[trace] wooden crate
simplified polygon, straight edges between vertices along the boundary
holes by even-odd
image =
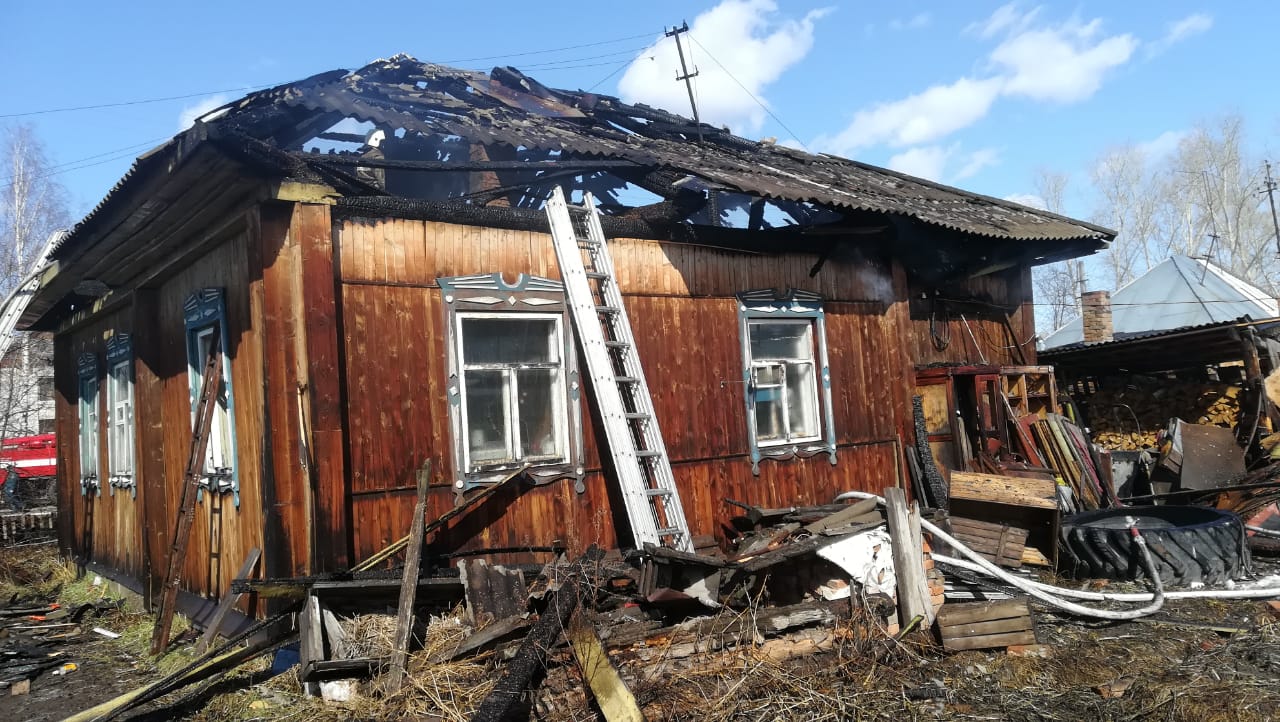
[[[955,516],[951,516],[948,521],[951,535],[975,552],[987,559],[1001,566],[1016,568],[1021,566],[1028,530],[1007,524],[995,523]]]
[[[945,650],[954,651],[996,648],[1017,645],[1032,645],[1037,643],[1034,632],[1034,626],[1026,598],[972,603],[951,603],[944,605],[937,615],[937,621]]]

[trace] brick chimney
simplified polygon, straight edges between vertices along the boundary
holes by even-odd
[[[1096,343],[1113,341],[1113,328],[1110,295],[1108,291],[1093,291],[1081,293],[1083,332],[1083,339],[1085,343]]]

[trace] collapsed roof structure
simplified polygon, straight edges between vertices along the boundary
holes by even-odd
[[[509,66],[486,73],[446,67],[398,55],[351,72],[335,70],[251,94],[204,115],[195,126],[143,156],[54,253],[64,269],[74,261],[82,275],[112,285],[113,267],[96,264],[105,254],[97,241],[112,228],[117,213],[139,203],[144,213],[157,213],[166,201],[164,189],[143,187],[139,179],[174,169],[208,146],[269,176],[331,186],[339,196],[338,212],[393,212],[419,218],[482,222],[501,227],[527,227],[542,221],[519,210],[538,210],[555,183],[598,198],[614,232],[753,250],[781,237],[828,254],[837,251],[833,237],[855,235],[872,244],[893,244],[912,273],[930,285],[1025,263],[1034,265],[1099,251],[1115,233],[1099,226],[827,154],[815,154],[769,142],[754,142],[662,110],[601,94],[549,88]],[[75,289],[50,280],[27,312],[24,322],[34,325],[56,299]]]

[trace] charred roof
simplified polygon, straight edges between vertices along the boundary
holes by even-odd
[[[606,203],[605,212],[623,212],[625,188],[637,186],[666,199],[690,192],[723,197],[709,212],[724,216],[738,203],[750,215],[749,203],[767,200],[779,208],[781,223],[802,225],[828,219],[823,211],[887,214],[966,234],[1012,241],[1092,241],[1095,250],[1115,235],[1110,229],[835,156],[749,140],[663,110],[597,93],[549,88],[512,67],[496,68],[489,73],[452,68],[398,55],[353,71],[335,70],[245,96],[204,116],[202,131],[224,148],[279,174],[327,181],[346,196],[390,195],[458,199],[483,204],[503,196],[513,206],[539,207],[553,181],[564,183],[568,173]],[[460,177],[483,169],[501,180],[479,195]],[[478,143],[491,150],[477,158],[469,149]],[[144,156],[120,184],[125,184],[147,160]],[[119,184],[102,204],[106,206],[121,188]],[[757,219],[755,227],[770,227],[768,219]],[[431,182],[405,180],[430,175]],[[89,224],[102,205],[81,224]]]

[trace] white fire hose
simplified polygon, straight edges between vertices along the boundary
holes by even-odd
[[[1132,520],[1130,528],[1141,553],[1145,570],[1154,588],[1154,593],[1106,593],[1069,589],[1022,578],[1007,572],[981,556],[929,521],[921,519],[921,526],[942,541],[956,549],[969,560],[959,559],[937,553],[931,554],[935,561],[997,578],[1048,604],[1078,615],[1121,621],[1149,615],[1160,609],[1166,599],[1212,598],[1227,599],[1253,599],[1280,598],[1280,586],[1263,587],[1248,589],[1199,590],[1165,592],[1145,542]],[[1093,601],[1150,602],[1145,606],[1137,609],[1117,611],[1091,608],[1069,601],[1065,598]],[[883,498],[871,493],[852,491],[837,495],[836,501],[850,499],[873,499],[883,506],[885,502]]]

